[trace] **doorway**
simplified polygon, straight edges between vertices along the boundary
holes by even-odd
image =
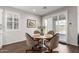
[[[55,16],[53,16],[53,26],[54,24],[53,28],[54,26],[54,31],[55,33],[59,33],[59,41],[65,43],[67,43],[67,17],[66,13],[63,13],[59,14]]]
[[[59,41],[65,43],[67,43],[67,11],[63,12],[62,12],[58,14],[56,14],[48,18],[43,19],[44,24],[43,22],[44,25],[42,26],[45,26],[45,33],[51,30],[52,30],[56,33],[59,33]]]

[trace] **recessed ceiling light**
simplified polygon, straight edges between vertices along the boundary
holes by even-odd
[[[33,12],[36,12],[36,9],[33,9]]]

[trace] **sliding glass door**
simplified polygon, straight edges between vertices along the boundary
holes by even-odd
[[[43,26],[45,26],[45,31],[44,29],[45,33],[46,33],[51,30],[52,30],[56,33],[59,33],[59,41],[62,42],[67,43],[67,11],[65,11],[60,13],[50,16],[52,17],[44,18],[43,21]]]
[[[67,38],[66,39],[67,33],[66,35],[67,29],[66,31],[67,25],[67,24],[66,20],[65,15],[60,15],[59,18],[59,29],[60,41],[65,42],[66,42]]]
[[[61,13],[63,14],[59,14],[55,16],[53,16],[53,23],[54,27],[53,25],[54,31],[55,33],[59,33],[59,41],[62,42],[67,43],[67,17],[65,13]]]

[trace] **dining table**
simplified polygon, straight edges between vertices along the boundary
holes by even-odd
[[[40,48],[41,47],[45,47],[44,42],[44,40],[48,40],[52,37],[54,36],[50,34],[39,35],[41,34],[34,34],[33,37],[34,39],[39,41]]]
[[[52,37],[54,35],[48,34],[42,35],[38,34],[35,34],[34,33],[33,38],[42,39],[48,39]]]

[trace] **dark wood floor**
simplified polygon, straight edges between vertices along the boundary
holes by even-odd
[[[27,46],[26,45],[26,41],[22,41],[24,42],[20,42],[13,44],[3,46],[2,50],[1,48],[0,51],[2,53],[25,53],[26,51]],[[59,43],[58,47],[53,51],[58,51],[58,53],[79,53],[79,47],[74,46],[70,45],[67,45]],[[39,54],[39,51],[38,52]]]

